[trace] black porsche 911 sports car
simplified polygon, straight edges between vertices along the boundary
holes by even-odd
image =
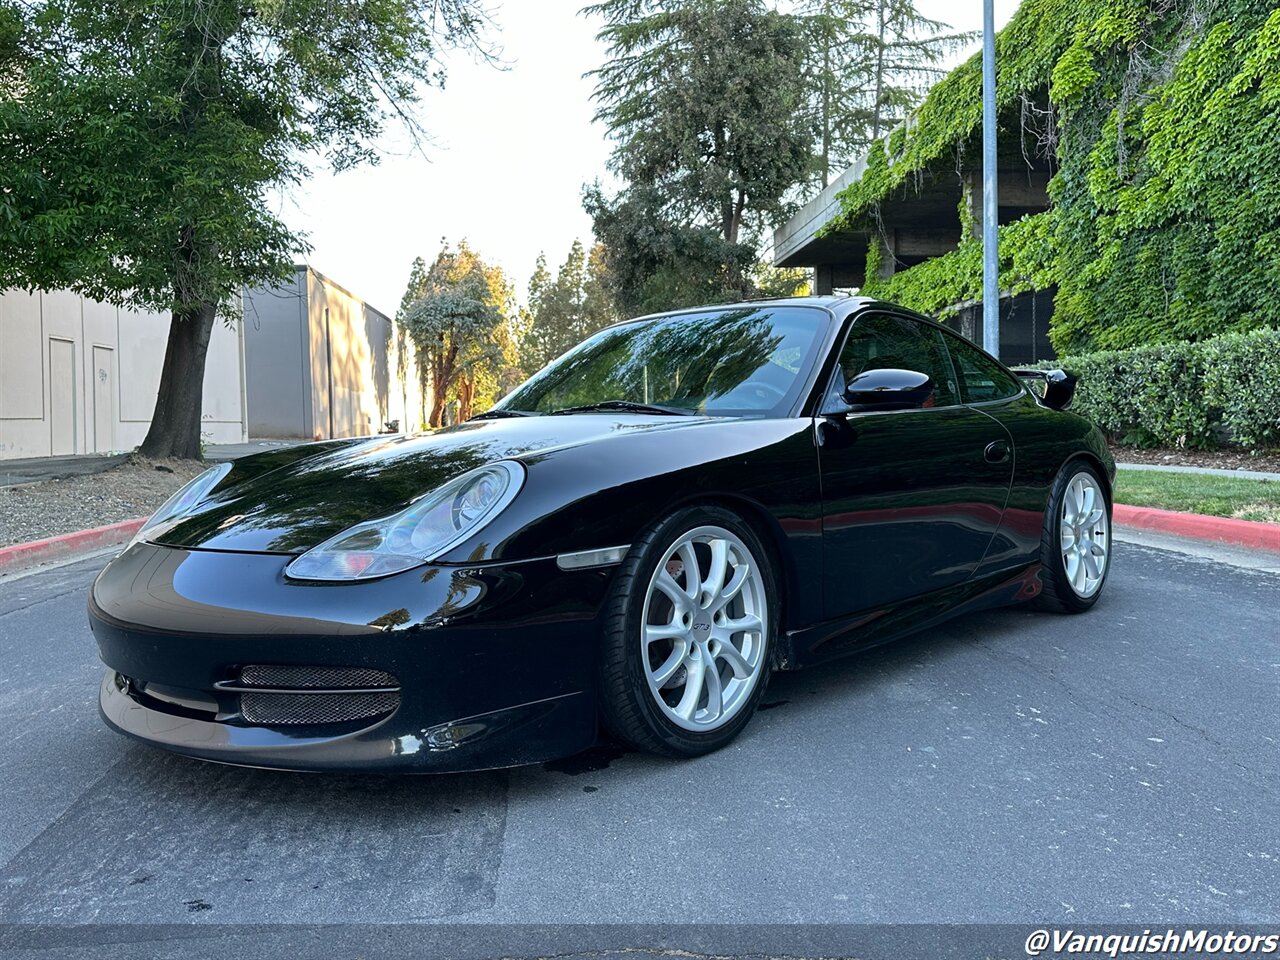
[[[525,382],[486,414],[424,436],[322,442],[264,453],[214,467],[179,491],[98,576],[89,599],[90,621],[108,670],[100,689],[101,712],[112,728],[155,745],[209,760],[276,768],[438,771],[514,765],[566,756],[590,746],[603,731],[641,749],[674,756],[700,755],[728,743],[750,720],[772,671],[804,667],[888,640],[965,611],[1026,601],[1054,611],[1080,613],[1097,602],[1108,572],[1113,461],[1097,427],[1067,411],[1075,380],[1062,372],[1016,374],[942,325],[885,303],[859,298],[806,298],[704,308],[632,320],[597,333]]]

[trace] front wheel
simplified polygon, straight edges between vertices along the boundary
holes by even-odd
[[[1090,609],[1100,597],[1109,570],[1111,550],[1110,505],[1102,479],[1093,466],[1074,460],[1064,467],[1053,484],[1046,514],[1041,554],[1043,589],[1035,604],[1040,608],[1065,613],[1078,613]]]
[[[682,509],[650,529],[631,549],[616,577],[606,619],[601,664],[601,711],[606,728],[615,736],[643,750],[671,756],[692,757],[723,747],[741,731],[755,710],[768,680],[778,612],[776,587],[766,548],[753,529],[735,514],[718,506]]]

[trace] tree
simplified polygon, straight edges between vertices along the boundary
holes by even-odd
[[[763,297],[782,298],[811,295],[811,271],[801,268],[779,268],[767,263],[758,263],[753,270],[752,280],[758,294]]]
[[[602,243],[594,242],[588,256],[583,302],[587,326],[583,333],[584,337],[621,319],[614,306],[612,295],[613,284],[606,251]]]
[[[589,258],[581,241],[575,240],[564,263],[552,281],[546,269],[545,258],[540,255],[529,285],[529,322],[520,342],[520,359],[530,371],[538,370],[587,337],[618,319],[610,294],[604,252],[599,244],[594,245]]]
[[[974,38],[970,33],[949,33],[950,25],[922,16],[912,0],[808,0],[799,8],[810,38],[810,55],[806,73],[815,135],[818,142],[818,178],[823,186],[829,184],[832,172],[840,170],[903,119],[919,103],[929,86],[944,74],[946,57]]]
[[[527,290],[528,294],[527,303],[530,314],[530,321],[541,305],[553,281],[547,266],[545,253],[540,252],[535,263],[535,270],[529,281]]]
[[[597,186],[586,190],[583,205],[591,216],[607,269],[607,283],[617,312],[631,316],[704,303],[738,300],[755,292],[748,275],[757,257],[753,244],[728,244],[714,228],[674,221],[665,210],[661,189],[634,184],[615,197],[607,198]]]
[[[443,83],[439,54],[449,45],[480,49],[484,15],[478,0],[384,0],[356,5],[313,0],[246,4],[229,0],[44,0],[0,9],[0,287],[68,288],[95,299],[172,314],[155,411],[140,452],[150,456],[198,457],[206,350],[216,315],[232,316],[242,288],[270,284],[289,276],[306,243],[274,214],[268,192],[297,184],[309,174],[301,158],[318,155],[338,170],[377,159],[374,142],[390,116],[402,118],[416,138],[423,133],[412,115],[422,85]]]
[[[525,379],[519,356],[519,347],[522,329],[516,304],[514,286],[497,265],[484,264],[484,274],[501,319],[492,332],[490,343],[483,348],[464,351],[462,371],[455,394],[459,404],[458,420],[464,421],[487,408]]]
[[[500,269],[484,262],[463,240],[455,250],[446,244],[424,274],[416,269],[405,299],[413,298],[401,313],[401,321],[409,331],[417,349],[420,369],[429,377],[432,396],[429,424],[434,427],[443,426],[445,407],[451,399],[459,402],[459,421],[470,418],[479,394],[496,392],[503,365],[509,361],[513,348],[512,337],[504,328],[511,301],[511,289]]]
[[[610,60],[595,72],[598,113],[615,142],[610,167],[628,183],[619,195],[607,198],[596,186],[584,198],[617,279],[620,309],[639,303],[655,307],[679,305],[684,294],[703,289],[738,290],[751,288],[746,276],[760,234],[788,212],[787,192],[806,175],[812,162],[802,73],[806,57],[806,39],[799,19],[766,9],[761,0],[607,0],[587,9],[605,20],[600,38],[608,44]]]

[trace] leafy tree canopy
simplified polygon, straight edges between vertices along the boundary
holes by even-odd
[[[610,59],[596,72],[598,117],[606,124],[615,143],[611,166],[629,185],[616,197],[606,197],[599,188],[589,189],[585,201],[613,272],[618,307],[626,312],[682,305],[703,300],[702,291],[734,295],[751,289],[745,274],[754,259],[754,242],[788,211],[787,192],[808,174],[813,159],[805,112],[804,65],[807,53],[805,33],[798,18],[767,9],[760,0],[607,0],[587,9],[605,20],[601,38],[608,44]]]
[[[286,227],[268,203],[268,192],[297,183],[307,175],[306,161],[318,158],[339,169],[377,160],[374,143],[389,117],[402,117],[417,131],[412,112],[422,86],[443,82],[438,56],[448,46],[478,47],[485,16],[476,0],[365,0],[353,4],[318,0],[265,0],[251,5],[229,0],[31,0],[0,0],[0,287],[65,288],[112,303],[174,312],[155,416],[143,453],[198,457],[201,388],[208,337],[216,310],[228,308],[244,285],[264,285],[287,276],[305,241]]]
[[[810,139],[803,123],[805,36],[796,18],[768,10],[760,0],[607,0],[587,10],[606,19],[601,37],[609,46],[610,60],[596,71],[598,114],[616,143],[611,166],[628,181],[659,188],[667,211],[676,222],[713,227],[730,243],[736,243],[743,228],[759,230],[785,211],[783,196],[804,175],[811,161]]]
[[[415,261],[400,318],[414,340],[422,370],[432,393],[430,425],[437,427],[444,423],[446,406],[452,399],[458,402],[458,420],[470,418],[478,403],[487,407],[501,391],[513,386],[504,375],[514,363],[515,340],[507,322],[512,313],[513,289],[499,268],[484,261],[463,239],[455,249],[446,244],[429,268],[420,259]]]
[[[691,305],[738,300],[754,292],[747,275],[757,257],[753,244],[728,244],[714,228],[678,223],[667,216],[658,189],[635,184],[615,197],[606,197],[597,186],[587,190],[583,204],[593,219],[594,228],[607,260],[609,283],[616,309],[623,315],[631,316]]]

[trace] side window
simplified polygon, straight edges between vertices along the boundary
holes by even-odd
[[[934,383],[934,394],[931,406],[940,407],[957,405],[960,401],[955,376],[944,345],[941,332],[912,319],[886,314],[869,314],[860,317],[854,322],[841,353],[832,396],[840,396],[847,381],[868,370],[891,368],[907,369],[927,374]]]
[[[949,335],[945,340],[961,382],[960,395],[964,403],[977,403],[1010,398],[1022,392],[1021,383],[987,355],[959,336]]]

